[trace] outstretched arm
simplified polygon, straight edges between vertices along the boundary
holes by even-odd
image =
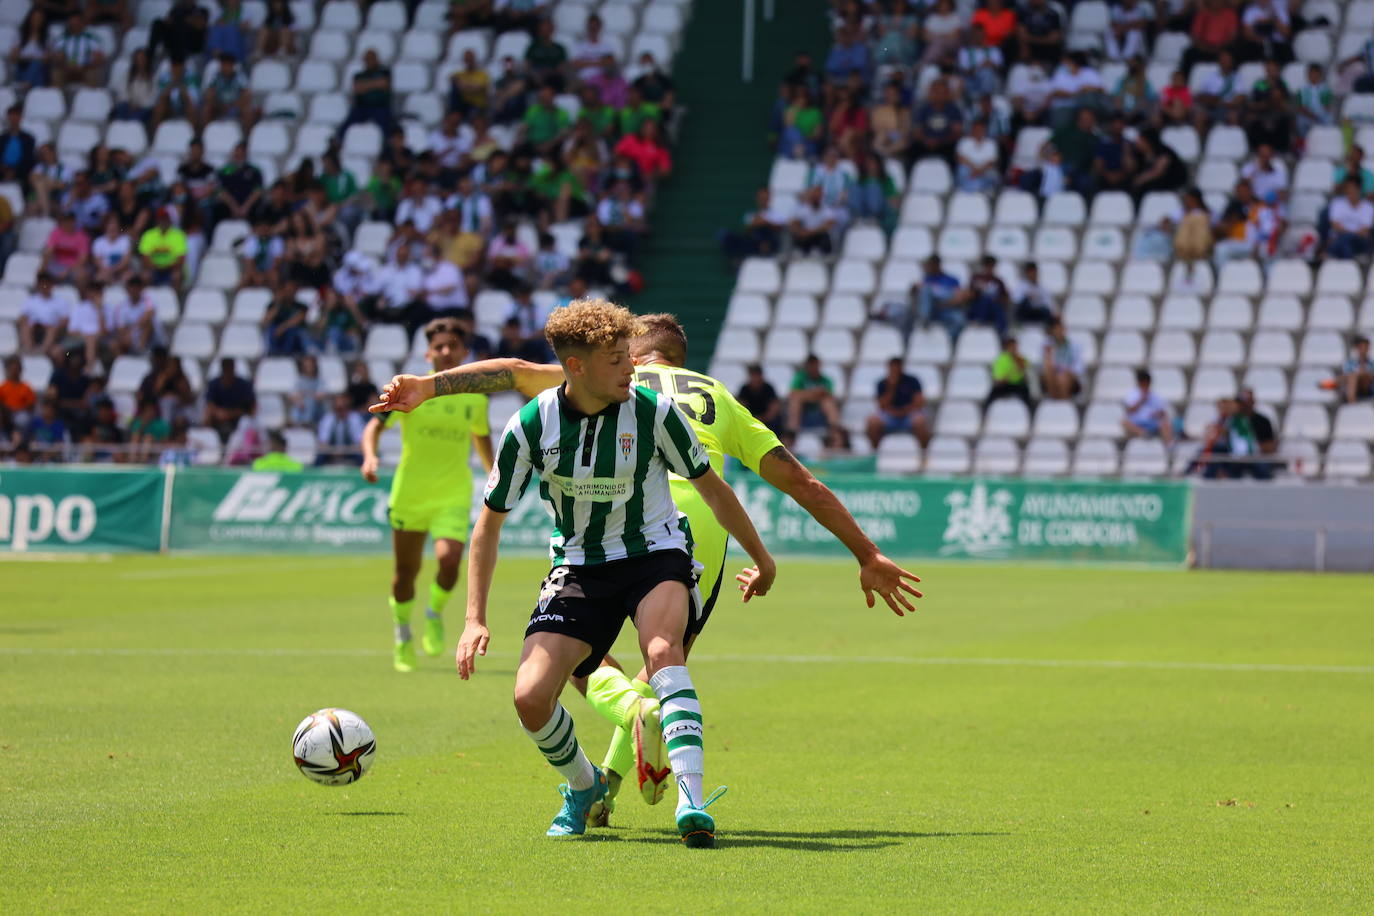
[[[471,393],[487,394],[515,390],[530,398],[562,382],[564,377],[561,366],[554,364],[539,364],[512,358],[499,358],[475,362],[427,376],[398,375],[384,386],[378,403],[370,405],[369,412],[376,414],[392,411],[408,412],[431,398],[448,394]]]
[[[363,432],[361,439],[361,446],[363,457],[361,473],[365,480],[370,483],[376,483],[378,479],[379,459],[378,448],[384,425],[384,417],[376,416],[370,419]]]
[[[919,578],[880,553],[877,547],[864,533],[852,515],[831,490],[795,458],[786,447],[780,445],[764,455],[759,464],[759,474],[768,483],[788,495],[848,548],[860,564],[860,583],[869,607],[875,606],[875,591],[897,615],[902,616],[904,610],[914,612],[915,608],[906,595],[922,598],[922,593],[906,581],[919,582]]]
[[[738,576],[746,603],[753,595],[763,596],[768,592],[776,576],[776,565],[734,492],[713,470],[708,469],[705,473],[691,481],[718,521],[740,544],[755,562],[755,567]]]

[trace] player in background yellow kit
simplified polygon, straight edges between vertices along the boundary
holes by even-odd
[[[464,547],[468,538],[473,487],[469,448],[475,446],[483,466],[489,473],[494,462],[488,419],[488,399],[484,394],[468,393],[440,401],[431,401],[408,413],[380,414],[371,418],[362,436],[363,478],[375,484],[379,465],[378,446],[384,427],[399,421],[402,432],[401,454],[392,484],[387,511],[393,532],[394,570],[390,602],[395,627],[394,668],[404,674],[416,669],[416,654],[411,640],[410,621],[415,599],[415,581],[420,570],[426,538],[432,536],[438,568],[430,590],[422,644],[427,655],[436,656],[444,652],[443,610],[458,580]],[[464,331],[455,320],[440,317],[424,327],[428,345],[426,357],[437,373],[457,367],[468,354]]]

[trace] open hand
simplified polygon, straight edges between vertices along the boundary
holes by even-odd
[[[475,656],[486,654],[489,641],[489,629],[484,625],[469,621],[465,626],[456,651],[455,660],[460,678],[467,680],[475,670]]]
[[[403,374],[396,376],[383,387],[378,403],[368,406],[369,413],[378,414],[393,411],[408,413],[432,396],[433,383],[420,376]]]
[[[875,593],[881,596],[896,615],[904,617],[904,610],[914,613],[916,609],[906,595],[920,598],[924,595],[907,581],[920,582],[919,577],[899,566],[882,554],[877,554],[860,567],[860,583],[865,595],[868,608],[875,607]]]
[[[776,566],[770,558],[766,562],[745,569],[735,577],[743,594],[742,601],[746,603],[755,595],[762,597],[771,589],[776,577]]]

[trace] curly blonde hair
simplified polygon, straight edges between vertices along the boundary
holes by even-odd
[[[568,306],[554,310],[546,322],[545,334],[547,340],[561,361],[568,356],[606,347],[639,336],[643,330],[640,320],[628,310],[598,297],[572,301]]]

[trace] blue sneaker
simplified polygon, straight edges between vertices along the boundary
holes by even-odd
[[[547,832],[547,836],[556,837],[585,834],[588,813],[593,804],[604,798],[608,787],[607,777],[601,769],[594,767],[594,784],[585,790],[573,790],[565,783],[558,788],[564,799],[563,807],[553,821]]]
[[[693,804],[689,794],[688,802],[679,806],[676,812],[676,821],[681,840],[688,848],[712,848],[715,844],[715,822],[705,809],[726,793],[727,787],[721,786],[711,793],[700,806]]]

